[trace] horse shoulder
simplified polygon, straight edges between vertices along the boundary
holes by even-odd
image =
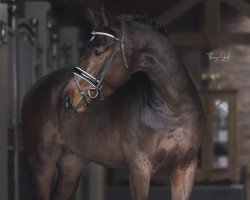
[[[25,96],[23,100],[21,118],[22,122],[23,132],[24,138],[26,145],[35,145],[48,147],[52,145],[53,142],[60,140],[57,135],[55,129],[56,103],[57,105],[60,93],[60,89],[63,85],[67,75],[69,75],[69,69],[62,69],[51,73],[45,76],[36,82],[28,91]]]

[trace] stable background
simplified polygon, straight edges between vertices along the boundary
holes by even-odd
[[[188,69],[202,100],[207,116],[207,132],[199,156],[199,167],[193,194],[191,200],[204,199],[250,200],[250,77],[250,0],[244,0],[119,0],[105,0],[103,2],[107,10],[114,14],[147,14],[158,19],[159,24],[166,26],[170,34],[169,38],[176,47]],[[25,1],[27,0],[0,0],[0,127],[0,200],[32,200],[32,184],[29,166],[25,156],[25,150],[22,144],[22,133],[20,117],[20,110],[22,99],[26,91],[37,79],[50,72],[63,67],[71,67],[77,65],[88,43],[91,29],[86,19],[86,8],[100,5],[100,1],[76,0]],[[129,195],[127,171],[108,169],[91,163],[85,171],[78,189],[75,199],[97,200],[128,199]],[[167,171],[163,171],[154,177],[151,184],[150,199],[159,200],[170,199],[170,191]]]

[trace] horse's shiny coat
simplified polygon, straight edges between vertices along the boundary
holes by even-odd
[[[81,98],[71,76],[72,69],[61,69],[46,76],[35,84],[26,95],[23,102],[22,117],[25,144],[33,176],[36,200],[61,199],[72,199],[78,184],[79,178],[85,165],[90,161],[114,168],[128,168],[131,191],[133,200],[147,200],[150,180],[156,171],[167,168],[170,172],[173,200],[185,200],[189,199],[197,166],[197,154],[204,130],[204,115],[200,100],[185,67],[177,55],[169,40],[150,26],[133,21],[126,21],[125,37],[126,53],[129,69],[125,69],[122,58],[118,52],[113,61],[110,68],[103,81],[105,101],[93,101],[89,99],[89,108],[80,107],[75,114],[71,111]],[[93,44],[87,49],[81,66],[93,76],[97,74],[104,61],[109,56],[113,44],[113,40],[98,35]],[[96,12],[92,12],[91,16],[95,29],[106,29],[115,33],[119,30],[119,23],[112,17],[102,16]],[[56,187],[51,191],[53,175],[57,166],[59,174]],[[94,57],[93,51],[96,47],[104,52],[101,58]],[[64,105],[66,95],[72,108],[66,111]],[[90,86],[78,78],[80,86],[87,90]]]

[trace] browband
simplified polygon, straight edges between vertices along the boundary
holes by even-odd
[[[118,38],[111,34],[103,32],[97,32],[94,31],[90,33],[94,36],[97,35],[101,35],[109,37],[114,39],[118,41],[119,41],[119,38]]]

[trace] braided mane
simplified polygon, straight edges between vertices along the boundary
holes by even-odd
[[[169,33],[166,27],[159,24],[158,24],[156,19],[148,16],[149,15],[119,15],[118,17],[117,15],[117,19],[120,21],[128,21],[126,22],[130,21],[134,21],[148,25],[152,26],[153,27],[157,30],[162,34],[165,36],[168,36],[169,34]]]

